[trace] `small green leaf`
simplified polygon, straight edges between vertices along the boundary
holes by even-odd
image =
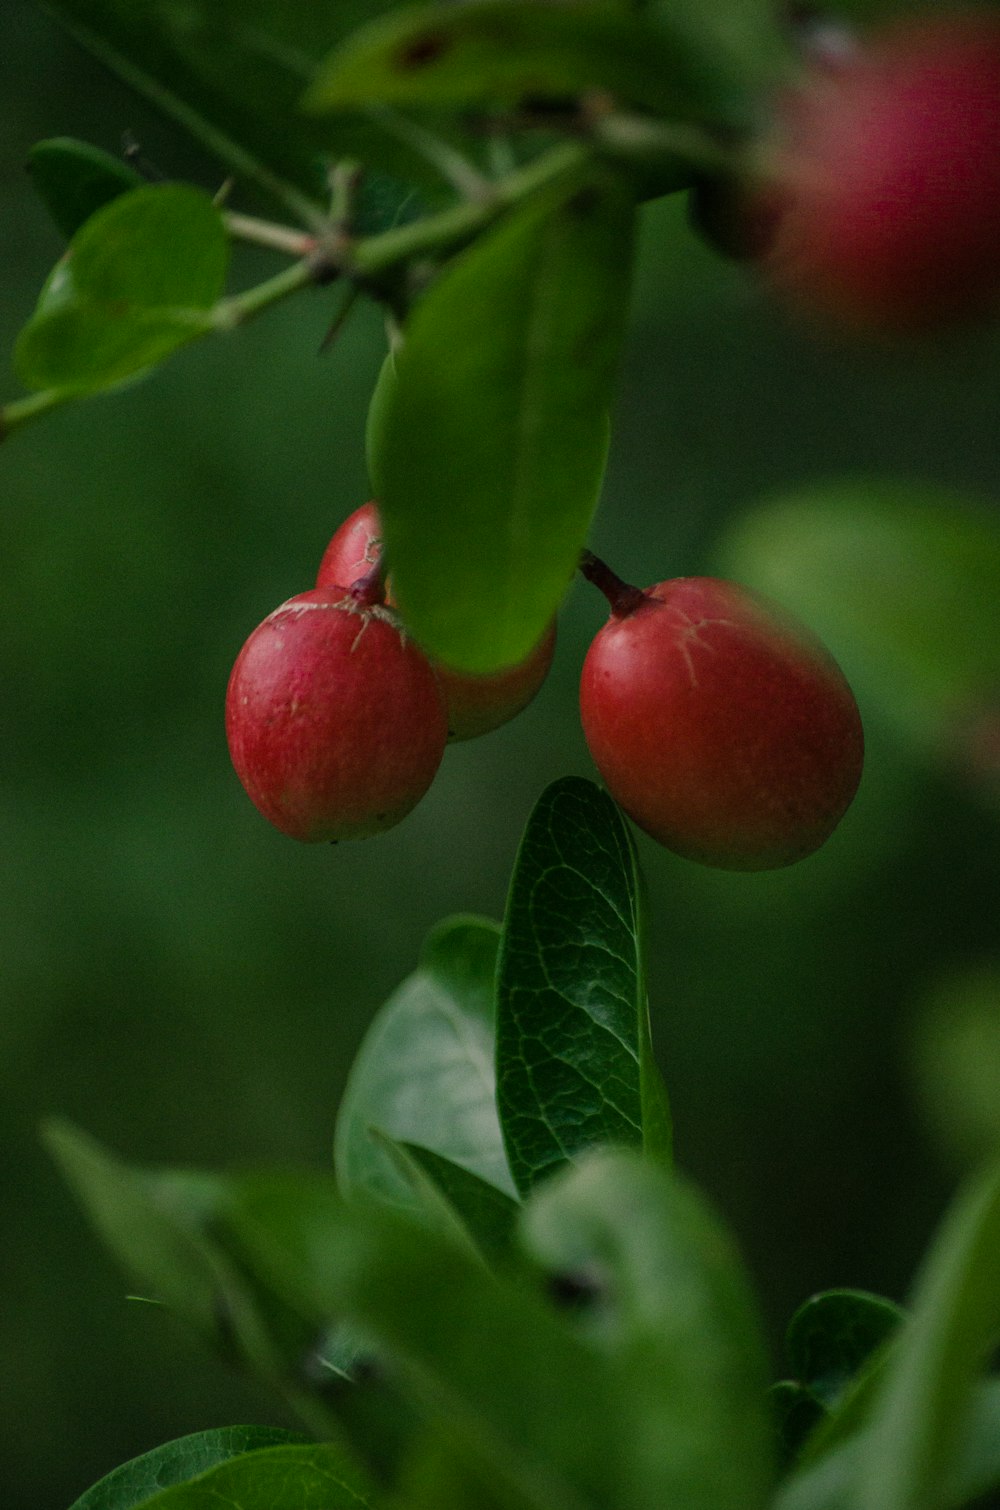
[[[127,163],[90,144],[70,138],[55,138],[37,143],[29,152],[29,165],[33,183],[59,229],[69,240],[92,214],[116,197],[143,184],[140,175]]]
[[[368,1132],[373,1128],[399,1142],[417,1144],[471,1172],[501,1192],[514,1193],[496,1112],[493,1052],[494,982],[499,934],[497,925],[482,919],[457,917],[438,926],[427,938],[417,971],[402,984],[377,1015],[364,1040],[350,1074],[335,1126],[335,1164],[341,1189],[349,1196],[365,1190],[392,1204],[413,1208],[419,1205],[410,1180],[402,1174],[395,1159]]]
[[[183,1483],[233,1458],[267,1448],[305,1443],[305,1438],[282,1428],[258,1426],[236,1426],[194,1433],[164,1444],[117,1467],[86,1491],[72,1506],[70,1510],[130,1510],[145,1503],[161,1491]]]
[[[589,781],[567,777],[549,787],[538,802],[523,836],[508,899],[498,973],[497,1080],[500,1117],[514,1179],[523,1193],[545,1175],[597,1144],[627,1144],[664,1156],[669,1153],[670,1130],[666,1096],[652,1057],[641,933],[640,882],[634,848],[627,825],[612,800]]]
[[[573,4],[539,5],[536,0],[478,0],[474,3],[400,7],[348,38],[322,65],[304,100],[304,107],[315,114],[374,104],[462,107],[515,103],[524,98],[572,100],[591,90],[607,91],[629,104],[673,116],[711,118],[731,102],[719,85],[719,71],[708,68],[709,53],[698,30],[652,26],[644,17],[602,0],[577,0]],[[726,113],[718,123],[734,124]]]
[[[518,1210],[518,1203],[511,1197],[462,1166],[414,1143],[397,1142],[373,1130],[371,1136],[395,1161],[400,1173],[408,1180],[416,1198],[415,1214],[425,1213],[433,1226],[469,1241],[486,1259],[497,1260],[506,1256]]]
[[[468,671],[487,672],[522,661],[544,634],[569,584],[598,499],[607,452],[609,412],[623,332],[632,252],[633,203],[621,182],[602,177],[545,194],[519,209],[455,260],[414,309],[395,357],[395,377],[379,419],[377,464],[386,547],[399,608],[413,633],[438,660]]]
[[[374,1503],[370,1486],[341,1448],[325,1443],[310,1443],[263,1448],[219,1464],[187,1482],[170,1487],[142,1502],[144,1510],[218,1510],[220,1504],[231,1510],[363,1510]]]
[[[313,1338],[276,1298],[253,1289],[223,1251],[213,1232],[228,1193],[224,1177],[193,1171],[133,1169],[106,1152],[90,1136],[58,1120],[43,1129],[46,1144],[109,1250],[133,1279],[190,1326],[225,1358],[236,1360],[269,1379],[282,1375],[289,1360],[297,1362]]]
[[[217,1206],[224,1185],[212,1176],[192,1174],[185,1185],[178,1176],[132,1169],[103,1150],[94,1139],[79,1130],[57,1120],[44,1128],[44,1141],[109,1249],[132,1275],[209,1340],[218,1334],[221,1284],[217,1258],[203,1234],[206,1222]]]
[[[945,1218],[917,1280],[910,1316],[897,1335],[874,1407],[859,1470],[857,1510],[913,1510],[913,1506],[943,1504],[943,1487],[955,1472],[965,1416],[972,1402],[974,1388],[1000,1332],[1000,1166],[992,1166],[967,1185]]]
[[[769,595],[803,618],[829,645],[860,694],[892,720],[900,732],[922,750],[954,758],[963,739],[974,733],[977,716],[996,719],[1000,668],[1000,529],[986,510],[976,511],[964,500],[934,488],[881,479],[831,484],[760,505],[737,524],[724,544],[722,570]]]
[[[767,1367],[761,1327],[749,1283],[728,1233],[696,1192],[669,1171],[635,1153],[618,1150],[595,1153],[545,1184],[525,1205],[520,1223],[524,1245],[558,1290],[559,1277],[589,1276],[591,1300],[581,1302],[580,1329],[610,1357],[628,1408],[618,1449],[622,1479],[615,1505],[683,1506],[685,1510],[749,1510],[766,1502],[773,1481],[774,1431],[766,1396]]]
[[[804,1443],[825,1416],[824,1407],[812,1392],[796,1380],[780,1380],[771,1387],[769,1395],[776,1425],[782,1465],[788,1465],[796,1460]]]
[[[254,182],[303,224],[322,230],[326,214],[330,161],[349,158],[441,191],[440,179],[412,148],[360,112],[335,121],[310,119],[298,110],[298,101],[314,77],[316,66],[339,38],[393,6],[395,0],[311,0],[305,5],[279,0],[142,0],[46,0],[47,7],[85,48],[199,140],[235,175],[239,183]],[[402,185],[378,216],[384,223],[393,224],[398,207],[410,190]]]
[[[885,1298],[862,1291],[844,1289],[825,1292],[808,1299],[793,1316],[786,1334],[786,1351],[795,1376],[827,1407],[833,1405],[844,1389],[874,1353],[898,1327],[904,1315],[899,1307]]]
[[[229,249],[220,215],[207,195],[185,185],[143,186],[117,197],[89,218],[73,239],[67,257],[43,290],[38,309],[21,333],[16,350],[17,372],[27,387],[90,392],[114,385],[138,374],[211,327],[209,310],[223,292]]]

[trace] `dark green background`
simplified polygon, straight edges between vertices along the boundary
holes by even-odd
[[[197,1163],[325,1161],[345,1071],[370,1015],[412,964],[428,926],[452,910],[500,914],[519,833],[541,787],[563,773],[593,774],[577,721],[575,691],[582,656],[604,613],[593,589],[575,586],[563,615],[555,670],[538,701],[512,726],[449,752],[432,792],[401,828],[370,844],[301,848],[270,829],[249,806],[228,764],[221,714],[228,669],[246,633],[280,600],[309,586],[330,532],[366,495],[362,423],[384,345],[377,313],[361,310],[328,356],[316,355],[336,298],[327,291],[272,312],[254,327],[180,355],[154,380],[47,419],[3,447],[0,522],[0,1103],[4,1205],[0,1350],[5,1375],[1,1478],[7,1510],[58,1510],[111,1465],[176,1433],[232,1421],[277,1419],[272,1403],[230,1378],[151,1307],[125,1301],[122,1279],[96,1244],[36,1141],[38,1119],[54,1111],[75,1119],[130,1158]],[[923,1129],[909,1067],[910,1027],[927,988],[944,973],[997,957],[997,804],[946,772],[920,769],[865,705],[871,752],[862,796],[825,852],[786,873],[735,877],[700,870],[639,839],[649,892],[650,973],[658,1054],[673,1095],[679,1157],[735,1226],[760,1285],[773,1335],[800,1298],[830,1284],[873,1287],[900,1299],[954,1175]],[[687,234],[678,202],[646,211],[632,327],[605,498],[592,542],[624,576],[643,582],[710,568],[725,523],[770,492],[845,473],[890,471],[995,497],[1000,338],[985,331],[919,357],[823,349],[792,330],[741,271],[721,264]],[[113,151],[129,129],[164,172],[216,188],[221,174],[21,0],[8,0],[0,49],[3,345],[8,351],[61,244],[31,192],[23,162],[35,139],[72,133]],[[257,278],[273,264],[243,252],[236,281]],[[2,392],[18,392],[8,363]]]

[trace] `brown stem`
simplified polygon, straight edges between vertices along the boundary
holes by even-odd
[[[382,554],[380,550],[378,558],[368,571],[349,587],[349,594],[362,609],[385,603],[385,575]]]
[[[634,611],[645,598],[645,592],[641,589],[623,582],[603,561],[587,549],[582,549],[578,565],[581,574],[602,592],[609,602],[613,614],[620,619],[626,617]]]

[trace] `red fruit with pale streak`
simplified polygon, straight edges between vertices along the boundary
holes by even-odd
[[[722,869],[753,870],[785,866],[815,851],[831,833],[854,797],[863,764],[863,730],[853,695],[839,668],[820,643],[745,588],[712,578],[680,578],[619,598],[619,608],[595,637],[584,663],[580,693],[582,725],[591,754],[611,795],[640,827],[675,853]]]
[[[552,663],[557,629],[554,622],[524,662],[488,675],[465,674],[432,661],[448,708],[449,742],[464,741],[494,730],[523,710],[539,690]],[[355,582],[377,563],[380,550],[380,524],[376,502],[370,501],[355,511],[336,531],[325,550],[317,577],[317,587],[337,581]]]
[[[251,800],[268,820],[287,835],[305,842],[357,838],[376,834],[398,823],[424,795],[440,765],[447,734],[446,712],[436,677],[419,649],[403,635],[395,612],[381,605],[364,606],[341,586],[302,593],[277,608],[251,634],[234,664],[226,697],[226,728],[232,762]]]
[[[873,35],[837,68],[818,69],[779,111],[774,182],[760,190],[765,203],[778,208],[777,225],[762,267],[776,289],[825,323],[896,334],[914,332],[996,307],[1000,285],[1000,17],[986,11],[942,15],[898,22]]]

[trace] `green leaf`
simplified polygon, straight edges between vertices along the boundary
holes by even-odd
[[[903,1311],[891,1301],[868,1292],[844,1289],[830,1291],[811,1297],[795,1313],[786,1332],[786,1351],[795,1376],[826,1406],[831,1406],[871,1356],[898,1327],[904,1316]]]
[[[663,1502],[643,1499],[629,1489],[633,1443],[632,1402],[609,1358],[574,1335],[566,1320],[530,1287],[489,1273],[466,1249],[382,1206],[364,1210],[339,1201],[331,1182],[305,1176],[248,1177],[235,1187],[229,1222],[233,1237],[267,1284],[283,1285],[287,1298],[316,1322],[337,1314],[366,1331],[380,1349],[382,1368],[459,1456],[488,1471],[496,1502],[508,1510],[654,1510]],[[342,1398],[348,1408],[366,1392],[362,1384]],[[404,1481],[411,1458],[405,1454],[399,1470]],[[411,1448],[419,1454],[423,1434],[418,1432]]]
[[[746,102],[736,97],[730,78],[711,66],[712,48],[705,43],[706,26],[670,26],[668,12],[662,27],[606,0],[577,0],[573,4],[539,5],[536,0],[477,0],[473,3],[405,6],[375,21],[343,42],[324,63],[304,99],[305,109],[317,113],[373,104],[462,107],[513,104],[525,98],[572,100],[592,90],[607,91],[629,104],[672,116],[705,117],[717,124],[733,125],[746,114]],[[734,61],[742,57],[738,49],[731,50]]]
[[[533,198],[455,260],[416,306],[395,359],[396,378],[380,418],[377,459],[386,550],[400,611],[414,634],[437,659],[465,670],[484,673],[523,660],[543,635],[569,584],[596,505],[606,459],[609,411],[625,319],[635,211],[625,186],[613,179],[597,178]]]
[[[37,311],[21,333],[15,350],[18,374],[27,387],[87,392],[107,388],[136,375],[211,327],[210,310],[223,291],[228,259],[228,245],[221,217],[209,198],[193,188],[177,185],[142,186],[116,198],[92,215],[74,237],[67,255],[44,289]]]
[[[223,1185],[212,1176],[192,1174],[187,1178],[171,1173],[134,1170],[107,1153],[88,1135],[58,1120],[45,1126],[44,1141],[109,1249],[133,1276],[209,1340],[217,1335],[220,1309],[220,1273],[216,1255],[203,1235],[206,1222],[218,1205]]]
[[[1000,969],[995,962],[976,961],[948,969],[927,985],[914,1023],[912,1051],[918,1094],[927,1120],[940,1145],[954,1158],[971,1167],[1000,1150]]]
[[[805,620],[827,642],[860,694],[891,718],[900,732],[924,751],[954,758],[962,740],[974,732],[978,715],[995,718],[1000,677],[1000,529],[987,512],[974,510],[962,499],[938,489],[882,479],[831,484],[763,504],[746,516],[724,542],[723,571],[766,593]]]
[[[525,1247],[546,1272],[557,1294],[560,1280],[583,1280],[585,1297],[579,1304],[581,1329],[611,1357],[629,1413],[619,1448],[622,1504],[684,1506],[684,1510],[749,1510],[767,1500],[773,1478],[774,1430],[766,1396],[767,1363],[761,1328],[749,1283],[729,1235],[701,1198],[679,1178],[635,1153],[618,1150],[594,1154],[542,1187],[524,1207],[521,1225]]]
[[[301,1444],[307,1439],[281,1428],[260,1426],[236,1426],[194,1433],[164,1444],[117,1467],[86,1491],[72,1506],[70,1510],[129,1510],[145,1503],[161,1491],[183,1483],[233,1458],[265,1448]]]
[[[507,1257],[519,1202],[460,1165],[414,1143],[397,1142],[372,1129],[372,1139],[393,1158],[399,1171],[409,1183],[415,1197],[414,1213],[424,1213],[432,1225],[470,1242],[486,1258],[495,1261]]]
[[[824,1418],[824,1407],[808,1388],[796,1381],[786,1379],[776,1382],[768,1391],[778,1435],[782,1465],[788,1465],[796,1460],[804,1443]]]
[[[142,184],[141,176],[125,162],[87,143],[70,138],[55,138],[37,143],[29,152],[29,163],[33,184],[61,232],[70,239],[92,214],[114,198]]]
[[[642,9],[646,20],[668,40],[677,56],[687,60],[693,92],[713,107],[718,117],[735,126],[753,127],[753,113],[760,110],[761,94],[772,91],[783,79],[792,79],[801,65],[795,53],[793,34],[784,7],[772,0],[715,0],[708,6],[701,0],[649,0]]]
[[[1000,1486],[1000,1380],[993,1378],[976,1388],[965,1419],[953,1471],[947,1476],[942,1496],[943,1503],[949,1506],[965,1505],[977,1497]]]
[[[990,1379],[976,1388],[964,1416],[952,1466],[945,1476],[935,1506],[943,1510],[957,1510],[1000,1486],[1000,1380]],[[858,1503],[858,1476],[869,1447],[869,1434],[861,1432],[843,1442],[790,1479],[775,1500],[773,1510],[856,1510]]]
[[[441,924],[427,938],[418,968],[384,1005],[369,1029],[350,1073],[336,1123],[335,1162],[340,1187],[348,1197],[362,1191],[404,1208],[418,1208],[422,1204],[393,1156],[368,1134],[371,1127],[404,1144],[416,1144],[458,1165],[502,1192],[514,1193],[496,1113],[493,1053],[494,982],[499,934],[497,925],[482,919],[458,916]]]
[[[392,1381],[460,1460],[489,1473],[494,1503],[520,1510],[651,1510],[676,1502],[689,1510],[755,1510],[769,1490],[772,1437],[759,1326],[741,1268],[726,1234],[697,1197],[661,1168],[639,1156],[618,1153],[595,1156],[544,1187],[524,1211],[524,1240],[531,1268],[492,1276],[461,1246],[385,1207],[344,1204],[330,1180],[310,1174],[248,1176],[234,1181],[224,1228],[262,1284],[276,1287],[317,1327],[332,1316],[342,1317],[372,1338],[381,1376]],[[539,1293],[539,1265],[554,1292],[559,1275],[583,1271],[597,1277],[596,1318],[558,1306]],[[426,1440],[426,1428],[412,1437],[388,1487],[404,1485]],[[354,1411],[369,1389],[363,1381],[340,1397],[340,1405]]]
[[[283,1375],[289,1361],[297,1363],[314,1338],[282,1303],[250,1286],[215,1239],[214,1227],[228,1190],[224,1177],[192,1171],[134,1169],[114,1158],[85,1133],[57,1120],[44,1128],[44,1140],[108,1249],[132,1278],[197,1332],[205,1343],[271,1381]]]
[[[100,60],[208,147],[240,181],[252,180],[302,222],[320,230],[325,219],[330,157],[354,158],[385,170],[437,183],[418,154],[360,114],[335,122],[311,120],[298,110],[299,99],[312,80],[318,63],[340,37],[391,7],[395,0],[309,0],[309,4],[289,4],[284,0],[146,0],[44,0],[48,9]],[[394,194],[391,216],[400,198]]]
[[[954,1474],[963,1427],[977,1381],[1000,1334],[1000,1166],[994,1165],[966,1186],[940,1228],[916,1283],[910,1316],[897,1335],[874,1409],[859,1470],[857,1510],[905,1510],[942,1503],[943,1487]]]
[[[218,1464],[192,1480],[161,1491],[143,1502],[144,1510],[218,1510],[220,1503],[230,1510],[362,1510],[373,1503],[370,1486],[340,1448],[325,1442],[270,1447]]]
[[[381,470],[381,457],[384,445],[383,435],[386,415],[391,407],[396,381],[394,352],[389,351],[384,359],[368,406],[365,431],[365,453],[370,485],[375,496],[380,499],[384,493],[384,481]]]
[[[651,1052],[640,918],[640,881],[634,847],[626,823],[610,798],[589,781],[567,777],[550,786],[536,805],[523,837],[512,880],[505,920],[498,975],[497,1090],[500,1117],[515,1182],[524,1193],[545,1175],[597,1144],[622,1144],[642,1147],[659,1156],[669,1155],[670,1129],[666,1098]]]

